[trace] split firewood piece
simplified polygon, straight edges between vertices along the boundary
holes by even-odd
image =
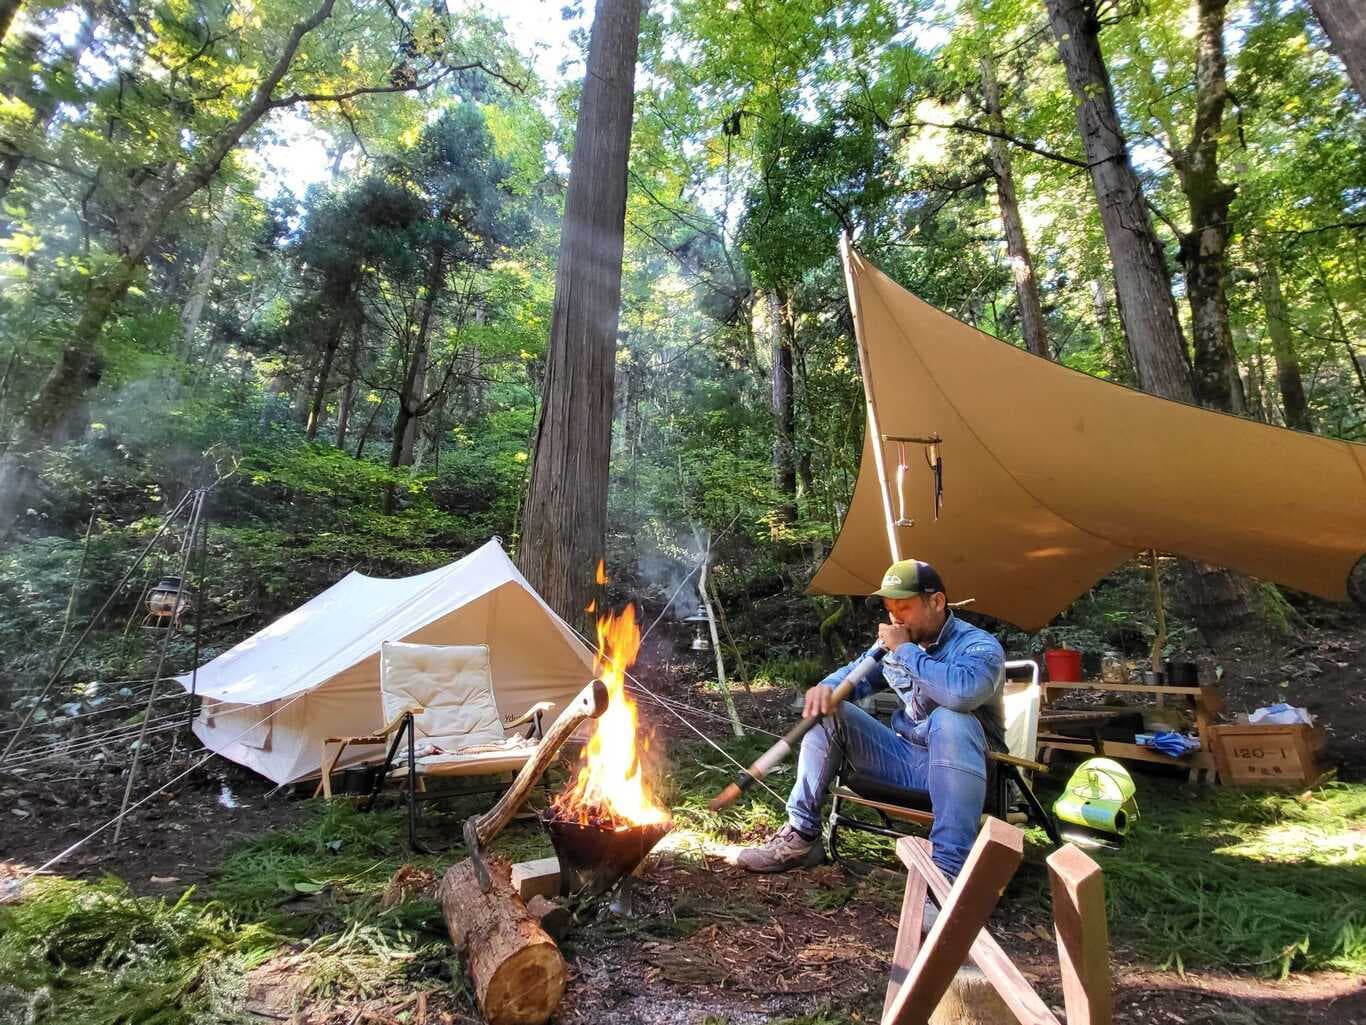
[[[511,879],[513,887],[524,900],[529,901],[536,896],[552,897],[560,892],[560,869],[558,858],[552,856],[513,864],[511,870]]]
[[[492,857],[486,861],[492,887],[484,893],[468,859],[449,868],[438,887],[438,894],[447,927],[456,950],[461,954],[473,983],[476,999],[489,1025],[544,1025],[558,1007],[566,986],[566,964],[555,942],[528,909],[511,885],[509,862]]]

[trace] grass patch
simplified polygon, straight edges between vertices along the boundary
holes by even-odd
[[[81,1022],[85,1025],[113,1025],[132,1022],[165,1025],[226,1018],[239,995],[244,973],[273,953],[279,939],[257,924],[237,922],[218,905],[193,903],[191,890],[176,901],[135,897],[116,879],[93,885],[59,879],[35,879],[23,903],[0,909],[0,1020],[13,1011],[18,1022]]]
[[[752,683],[803,691],[818,682],[827,675],[828,669],[822,660],[814,658],[770,658],[760,663],[754,673]]]
[[[1366,785],[1331,784],[1299,795],[1248,793],[1215,787],[1194,798],[1183,786],[1141,781],[1139,795],[1142,818],[1123,848],[1096,854],[1105,871],[1112,935],[1165,968],[1222,967],[1283,976],[1292,970],[1332,969],[1366,974],[1366,836],[1360,824],[1366,820]]]
[[[22,904],[0,907],[0,1024],[8,1025],[12,1008],[27,1025],[81,1021],[83,1025],[166,1025],[239,1020],[246,972],[277,954],[288,954],[311,994],[372,997],[392,988],[406,996],[419,989],[450,987],[459,979],[439,907],[431,900],[412,900],[389,909],[380,908],[380,898],[395,870],[404,863],[439,871],[464,855],[460,849],[415,858],[408,849],[402,809],[382,809],[363,815],[346,801],[313,804],[301,825],[261,834],[233,852],[217,872],[204,903],[193,889],[176,901],[134,896],[116,879],[97,884],[58,879],[36,879]],[[498,853],[544,849],[529,829],[514,824]],[[423,816],[424,827],[440,829],[444,819]]]

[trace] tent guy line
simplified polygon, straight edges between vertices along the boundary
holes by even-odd
[[[19,756],[12,760],[12,764],[20,767],[36,765],[56,757],[83,754],[108,745],[135,739],[141,728],[140,722],[85,736],[69,743],[59,742],[22,750]],[[165,727],[185,718],[182,710],[153,717],[148,723],[148,732],[159,732]]]
[[[195,491],[187,491],[176,506],[164,519],[151,539],[128,568],[121,580],[110,592],[104,603],[87,624],[83,632],[72,647],[56,666],[34,704],[21,722],[0,756],[0,765],[6,764],[13,748],[24,730],[73,657],[113,603],[146,556],[195,494]]]
[[[34,877],[47,871],[106,830],[120,822],[130,813],[204,765],[218,754],[214,751],[209,751],[204,756],[168,781],[124,809],[103,824],[50,859],[20,878],[12,884],[16,892]],[[269,712],[263,719],[244,730],[234,741],[240,740],[307,694],[307,691],[302,691],[290,698],[283,704]]]
[[[52,725],[63,726],[72,721],[132,709],[142,708],[144,703],[140,700],[120,704],[104,706],[86,711],[45,720]],[[161,700],[184,699],[192,696],[187,692],[183,694],[171,694],[163,696]],[[13,727],[0,731],[0,737],[16,732],[19,727]]]

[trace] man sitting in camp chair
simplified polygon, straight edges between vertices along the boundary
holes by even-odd
[[[977,835],[986,794],[988,747],[1004,751],[1004,651],[995,638],[952,614],[941,577],[929,564],[911,559],[891,565],[878,592],[893,622],[879,626],[879,639],[888,652],[879,667],[857,685],[850,699],[831,709],[830,695],[857,662],[836,671],[805,694],[804,714],[826,716],[802,739],[795,783],[787,804],[788,823],[764,845],[739,852],[737,864],[753,872],[776,872],[818,864],[822,858],[819,813],[831,781],[843,760],[855,772],[896,787],[929,791],[934,819],[930,832],[934,860],[951,881],[958,874]],[[852,702],[889,687],[902,701],[890,728]]]

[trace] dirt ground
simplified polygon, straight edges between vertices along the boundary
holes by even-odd
[[[609,916],[581,928],[564,943],[571,970],[571,984],[558,1020],[568,1023],[699,1023],[709,1017],[737,1025],[833,1007],[849,1017],[877,1020],[896,923],[899,883],[872,890],[831,866],[775,877],[751,877],[711,855],[699,860],[664,854],[638,885],[635,919]],[[298,800],[234,766],[214,758],[131,815],[116,846],[107,832],[71,855],[54,871],[89,878],[115,873],[139,893],[177,895],[188,885],[204,881],[241,838],[294,822],[303,808]],[[1366,1023],[1366,980],[1328,973],[1297,975],[1278,983],[1240,974],[1163,972],[1115,950],[1115,1021],[1135,1025]],[[1323,718],[1343,778],[1366,777],[1366,689],[1359,686],[1366,661],[1366,632],[1350,624],[1309,624],[1299,642],[1284,648],[1256,641],[1220,654],[1228,711],[1247,710],[1280,699],[1304,705]],[[88,763],[56,764],[0,774],[0,866],[39,865],[81,838],[116,812],[125,780],[116,770]],[[1006,900],[994,919],[997,936],[1061,1018],[1055,949],[1046,924]],[[417,1000],[314,1004],[299,1022],[421,1021],[449,1023],[470,1020],[468,1005],[439,992]],[[638,673],[661,695],[724,713],[719,695],[698,695],[692,683],[708,670],[662,632],[648,641]],[[737,693],[743,719],[779,729],[791,720],[791,692]],[[188,768],[203,752],[182,750],[169,759],[155,757],[138,790],[142,793]],[[642,718],[666,738],[697,738],[675,717],[643,698]],[[723,735],[714,721],[708,735]],[[267,1010],[260,1020],[280,1019]]]
[[[275,787],[268,780],[216,757],[128,815],[117,843],[113,842],[113,829],[107,829],[56,864],[51,871],[73,878],[97,879],[109,874],[121,877],[135,893],[147,895],[176,894],[207,879],[214,867],[243,839],[294,822],[302,806],[282,793],[266,798]],[[54,763],[0,773],[0,814],[6,819],[0,838],[0,861],[37,868],[68,849],[118,813],[126,781],[123,773],[88,764]],[[204,756],[202,748],[171,755],[163,749],[143,764],[134,800],[173,779]]]

